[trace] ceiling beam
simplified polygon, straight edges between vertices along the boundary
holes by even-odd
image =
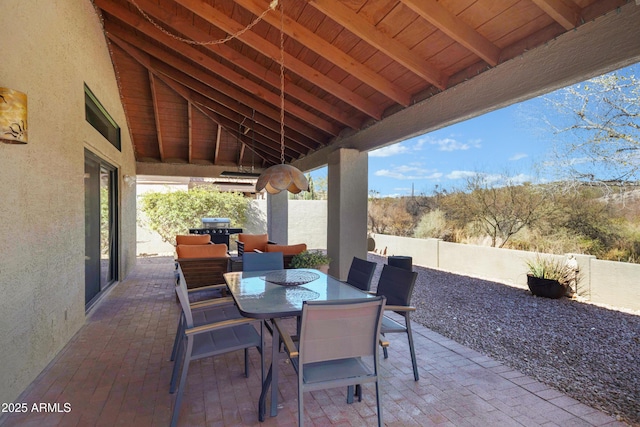
[[[151,73],[189,102],[193,103],[200,111],[220,126],[226,128],[229,133],[236,133],[230,129],[236,129],[239,123],[244,116],[219,105],[214,101],[198,94],[198,92],[206,92],[205,88],[199,86],[196,90],[188,89],[188,85],[179,83],[165,72],[158,72],[152,63],[152,59],[144,52],[135,51],[134,48],[110,36],[110,39],[137,61]],[[279,135],[274,131],[271,133],[276,136],[270,139],[264,139],[260,134],[256,141],[271,149],[272,155],[263,159],[272,163],[279,163]],[[288,152],[290,158],[297,158],[301,153],[296,152],[294,153]],[[206,108],[199,107],[203,104]]]
[[[210,117],[213,111],[206,111],[219,106],[216,103],[202,94],[202,91],[190,88],[169,76],[164,74],[157,77],[184,98],[198,106],[206,107],[206,109],[198,108]],[[253,126],[257,134],[255,141],[259,144],[258,147],[263,146],[270,150],[264,150],[265,153],[271,153],[275,156],[270,159],[278,159],[280,151],[280,140],[273,137],[279,138],[279,134],[273,132],[271,137],[265,135],[265,128],[257,123]],[[242,134],[237,131],[241,121],[236,118],[235,120],[224,115],[215,113],[215,121],[225,128],[231,135],[236,134],[239,140],[246,144],[251,139],[247,136]],[[309,152],[306,148],[301,146],[295,141],[285,138],[285,153],[291,160]]]
[[[132,51],[125,46],[128,44],[168,65],[170,68],[180,70],[195,79],[205,84],[210,88],[204,93],[220,93],[214,99],[223,105],[236,111],[246,117],[250,115],[252,111],[261,111],[264,115],[262,119],[265,125],[279,133],[280,111],[268,106],[249,95],[229,85],[210,74],[144,40],[140,39],[116,26],[105,23],[105,27],[111,40],[133,56]],[[288,115],[285,118],[285,124],[295,135],[299,135],[298,139],[309,139],[317,144],[325,145],[327,138],[325,134]],[[316,148],[317,145],[310,145],[309,148]]]
[[[215,44],[203,46],[211,52],[225,59],[259,79],[268,82],[275,90],[280,88],[280,76],[254,61],[242,55],[237,51],[225,44]],[[290,82],[285,87],[285,93],[323,114],[354,129],[360,128],[362,124],[359,119],[311,94],[306,90]],[[194,28],[191,22],[176,18],[174,12],[147,0],[138,0],[146,12],[159,20],[169,24],[182,34],[194,40],[203,40],[211,37],[209,34]],[[133,17],[141,19],[138,15],[125,11]],[[183,42],[178,42],[178,46],[186,46]],[[239,81],[240,87],[243,81]]]
[[[452,39],[461,44],[492,66],[498,65],[500,53],[500,49],[455,15],[443,7],[441,4],[434,0],[401,0],[403,4],[409,8],[443,32]]]
[[[277,107],[279,112],[280,104],[280,96],[262,87],[253,81],[225,67],[218,61],[206,55],[200,51],[181,42],[165,34],[143,18],[130,12],[125,8],[106,0],[95,0],[96,4],[108,13],[139,31],[163,44],[169,49],[179,54],[190,58],[217,75],[268,103]],[[309,111],[285,99],[285,108],[288,114],[299,118],[303,123],[307,123],[335,136],[339,134],[341,129],[333,123],[321,118]],[[105,21],[105,29],[109,28],[113,31],[122,34],[115,25],[110,26]]]
[[[187,112],[188,116],[188,163],[192,163],[193,159],[193,130],[194,132],[193,126],[194,122],[193,111],[193,106],[191,102],[187,102],[188,110]]]
[[[283,21],[283,32],[312,51],[319,55],[375,90],[383,94],[393,101],[405,107],[411,103],[411,95],[376,72],[325,40],[292,19],[285,14]],[[233,0],[239,5],[256,15],[260,14],[269,7],[269,2],[262,0]],[[280,26],[280,19],[278,14],[272,13],[267,13],[263,20],[279,30]]]
[[[284,51],[284,66],[302,78],[362,112],[377,120],[382,119],[383,107],[362,97],[341,85],[312,67]],[[251,31],[241,32],[245,26],[225,15],[219,10],[204,2],[194,2],[190,0],[173,0],[203,19],[230,34],[238,34],[236,38],[277,63],[280,63],[280,47],[272,44]]]
[[[156,85],[154,75],[149,71],[150,92],[151,92],[153,108],[154,112],[154,117],[156,129],[156,135],[160,156],[160,162],[165,160],[164,148],[160,118],[159,120],[160,114],[158,106],[158,97]]]
[[[568,30],[577,27],[580,22],[580,9],[572,1],[566,2],[562,0],[531,0],[535,4],[554,20]]]
[[[333,0],[308,0],[311,5],[368,43],[425,80],[442,90],[446,89],[447,79],[443,72],[423,59],[396,40],[382,33],[373,25],[347,7],[342,2]]]
[[[180,163],[174,163],[146,162],[136,161],[136,174],[141,175],[171,176],[194,177],[218,177],[224,171],[228,171],[231,167],[235,168],[238,166],[232,165],[207,165]],[[261,172],[263,168],[256,168],[256,172]]]
[[[448,90],[437,94],[425,101],[417,103],[361,131],[355,132],[338,139],[331,145],[292,163],[302,171],[311,170],[326,165],[331,152],[340,148],[352,148],[367,151],[376,149],[458,123],[481,115],[552,91],[636,63],[640,61],[640,37],[628,37],[640,33],[640,8],[632,3],[611,12],[524,53],[456,86],[456,90]],[[624,43],[613,43],[622,39]],[[613,50],[612,43],[617,47]]]
[[[222,128],[217,122],[217,128],[215,144],[214,156],[213,160],[213,164],[217,164],[216,163],[219,157],[219,153],[221,142]]]

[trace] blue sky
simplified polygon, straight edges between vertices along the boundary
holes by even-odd
[[[534,179],[533,163],[551,149],[551,143],[542,139],[541,135],[535,135],[534,124],[527,116],[526,111],[541,110],[542,99],[535,99],[522,103],[513,105],[455,125],[376,150],[369,152],[369,192],[375,191],[381,196],[399,196],[410,195],[413,187],[415,193],[432,194],[436,188],[449,190],[463,187],[469,174],[484,173],[497,180],[506,173],[518,181],[530,181]],[[326,177],[326,167],[312,173],[313,177]]]
[[[431,195],[436,190],[463,189],[469,176],[481,173],[487,183],[504,182],[503,177],[508,176],[511,182],[543,182],[555,179],[544,174],[544,170],[538,172],[535,166],[543,164],[551,158],[554,147],[553,134],[548,126],[543,124],[542,116],[554,113],[549,111],[543,96],[504,108],[436,131],[376,150],[369,152],[369,193],[375,192],[380,196],[411,196],[412,189],[417,194]],[[632,74],[637,71],[637,64],[618,70],[619,74]],[[327,176],[327,167],[311,172],[313,178]]]

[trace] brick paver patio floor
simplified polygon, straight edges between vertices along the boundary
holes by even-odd
[[[168,426],[175,396],[168,393],[172,364],[169,360],[179,313],[175,298],[172,259],[166,258],[140,258],[137,266],[127,279],[113,288],[88,317],[85,325],[16,402],[27,402],[30,409],[33,403],[60,403],[60,409],[70,408],[69,412],[52,413],[31,411],[0,418],[2,426]],[[414,323],[414,334],[421,381],[414,382],[406,338],[403,334],[390,334],[389,359],[381,359],[383,415],[385,426],[623,426],[614,418],[587,406],[494,360]],[[297,422],[297,381],[293,370],[284,359],[280,361],[280,409],[277,417],[268,417],[263,424],[257,421],[257,403],[260,392],[260,362],[258,352],[252,349],[250,378],[243,376],[242,351],[191,363],[179,426],[295,426]],[[305,417],[307,426],[370,426],[376,424],[375,393],[373,386],[364,386],[364,401],[346,405],[346,390],[338,389],[311,393],[305,400]],[[267,363],[271,351],[267,348]]]

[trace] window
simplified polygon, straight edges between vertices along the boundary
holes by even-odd
[[[115,147],[119,150],[121,150],[121,139],[120,128],[91,91],[85,84],[84,88],[85,92],[85,112],[86,120],[99,132]]]

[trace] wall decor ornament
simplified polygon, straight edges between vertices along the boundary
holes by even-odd
[[[11,144],[26,144],[28,139],[27,134],[27,94],[7,88],[0,87],[0,142]]]

